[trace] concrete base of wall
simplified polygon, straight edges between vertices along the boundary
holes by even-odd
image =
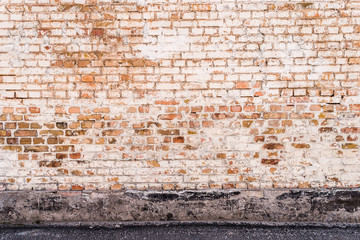
[[[360,223],[360,189],[311,189],[295,190],[288,189],[284,190],[214,190],[182,191],[146,191],[82,192],[38,192],[12,191],[0,193],[0,219],[2,224],[26,224],[60,222],[111,222],[134,221],[244,221],[279,222],[310,222],[333,223]]]

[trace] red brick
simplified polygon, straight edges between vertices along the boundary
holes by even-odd
[[[93,76],[89,75],[85,75],[87,76],[82,76],[82,81],[85,82],[93,82],[94,78],[93,80]]]
[[[35,137],[36,135],[37,137],[37,131],[35,130],[18,130],[14,132],[15,137],[31,136]]]
[[[104,29],[93,29],[91,34],[95,36],[100,36],[104,35]]]

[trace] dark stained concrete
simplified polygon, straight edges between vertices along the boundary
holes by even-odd
[[[230,190],[144,191],[71,191],[52,192],[38,191],[5,191],[0,193],[0,223],[7,224],[23,224],[65,222],[118,222],[141,221],[209,221],[272,222],[304,222],[341,223],[360,223],[360,189],[283,189],[247,190],[235,189]]]

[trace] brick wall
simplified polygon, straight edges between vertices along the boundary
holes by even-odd
[[[291,188],[358,187],[360,180],[360,154],[359,150],[360,120],[360,1],[344,0],[321,1],[193,0],[0,0],[0,189],[5,190],[70,190],[171,189]]]

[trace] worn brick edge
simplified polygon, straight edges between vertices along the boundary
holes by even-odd
[[[254,222],[288,222],[347,223],[360,223],[360,189],[304,189],[232,190],[199,190],[177,191],[113,191],[109,192],[93,191],[62,191],[58,192],[36,191],[5,191],[0,194],[0,219],[2,224],[31,224],[65,222],[103,222],[166,221],[231,221]]]

